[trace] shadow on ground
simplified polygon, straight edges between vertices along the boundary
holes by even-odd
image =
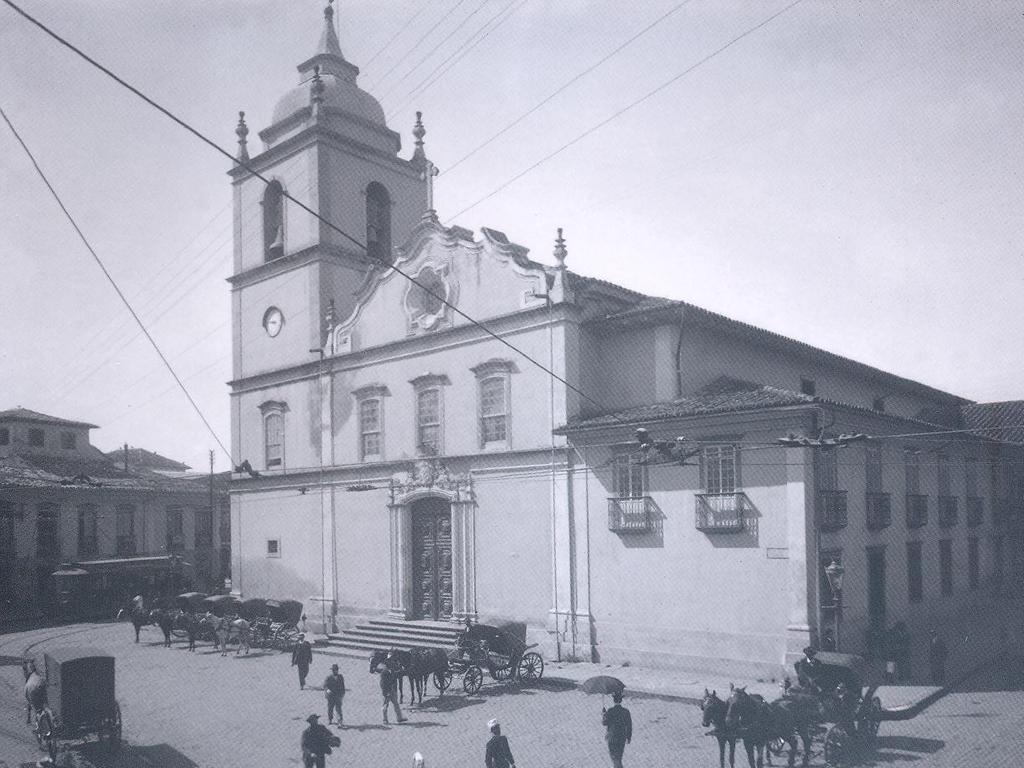
[[[72,759],[68,760],[66,754],[64,762],[58,761],[58,766],[80,766],[84,761],[73,759],[78,756],[85,759],[86,764],[98,768],[139,768],[143,766],[154,768],[198,768],[198,764],[168,744],[146,745],[127,745],[113,754],[106,747],[95,742],[91,742],[71,749]]]

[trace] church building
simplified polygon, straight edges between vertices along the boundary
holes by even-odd
[[[279,100],[258,152],[250,152],[244,114],[238,124],[238,161],[231,174],[234,193],[232,444],[238,466],[231,483],[233,587],[239,595],[303,600],[308,625],[331,633],[374,618],[457,623],[505,618],[522,622],[546,657],[773,673],[808,644],[869,652],[889,626],[901,620],[921,647],[930,628],[972,625],[970,653],[987,653],[1022,630],[1015,578],[1021,574],[1022,451],[991,420],[1021,416],[1012,403],[988,407],[676,300],[652,297],[568,270],[569,249],[559,229],[551,258],[538,261],[501,231],[442,226],[433,205],[433,175],[418,115],[408,160],[378,101],[358,86],[359,69],[344,58],[328,5],[319,46],[299,67],[299,84]]]

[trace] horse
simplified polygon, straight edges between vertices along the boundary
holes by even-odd
[[[27,706],[26,717],[26,724],[31,724],[32,711],[41,712],[46,705],[46,688],[45,679],[38,672],[34,660],[25,658],[22,662],[22,668],[25,680],[24,691]]]
[[[389,660],[388,656],[391,652],[390,665],[396,666],[399,698],[400,703],[404,703],[403,687],[402,682],[403,678],[409,681],[411,699],[415,692],[411,670],[412,666],[411,652],[392,649],[391,651],[383,650],[375,650],[370,657],[369,670],[371,674],[377,671],[378,666],[382,664],[388,664]]]
[[[735,748],[738,734],[726,726],[726,717],[728,709],[728,703],[719,697],[714,689],[710,693],[706,687],[700,706],[703,713],[702,724],[704,728],[713,727],[713,732],[718,741],[720,756],[720,768],[724,768],[725,762],[725,746],[729,745],[729,762],[730,768],[734,768],[735,762]]]
[[[240,654],[243,650],[247,656],[250,649],[250,623],[246,620],[242,618],[237,618],[229,623],[229,636],[237,635],[239,642],[238,648],[236,650],[236,655]]]
[[[781,699],[768,703],[760,696],[746,693],[745,687],[733,689],[729,699],[726,720],[727,727],[739,729],[742,733],[750,768],[755,768],[755,751],[757,755],[756,768],[762,768],[765,748],[772,740],[781,739],[790,745],[788,764],[790,768],[794,765],[798,747],[797,736],[803,741],[803,765],[807,766],[810,758],[811,726],[816,720],[816,713],[812,713],[810,708],[793,700]],[[769,764],[771,759],[769,750],[768,755]]]
[[[148,610],[143,607],[136,606],[131,609],[129,617],[135,633],[135,643],[140,643],[140,631],[142,627],[156,624],[160,611],[152,611]]]
[[[410,648],[411,663],[409,668],[410,686],[412,690],[411,703],[415,703],[417,694],[421,705],[423,698],[423,694],[427,686],[429,678],[432,674],[445,674],[449,668],[447,655],[443,650],[435,648],[419,647]]]
[[[215,634],[216,642],[220,647],[222,657],[226,656],[228,651],[228,642],[231,632],[230,620],[225,617],[220,617],[216,620],[215,629]]]
[[[175,617],[172,611],[161,609],[157,609],[152,612],[155,616],[156,622],[164,636],[164,648],[171,648],[172,629],[174,628]]]

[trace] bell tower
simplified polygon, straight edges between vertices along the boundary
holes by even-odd
[[[325,315],[330,306],[335,317],[346,318],[354,305],[354,294],[370,272],[391,263],[394,246],[402,243],[428,208],[428,162],[422,149],[423,126],[417,119],[415,151],[409,161],[399,157],[401,137],[387,126],[380,103],[357,85],[359,69],[344,58],[334,23],[333,0],[327,0],[319,43],[311,56],[298,65],[299,84],[281,97],[273,112],[272,123],[257,134],[263,145],[260,152],[250,151],[249,130],[242,112],[236,130],[239,141],[236,166],[230,172],[234,194],[234,265],[232,277],[233,378],[238,381],[311,362],[311,349],[322,347]]]

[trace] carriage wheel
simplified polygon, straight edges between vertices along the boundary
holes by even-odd
[[[287,648],[295,644],[298,638],[299,633],[297,627],[290,625],[281,628],[276,634],[274,639],[276,644],[283,648]]]
[[[480,667],[475,665],[469,665],[465,671],[463,679],[463,688],[466,693],[471,695],[476,693],[480,690],[483,680],[483,673]]]
[[[511,679],[514,671],[510,665],[505,667],[499,667],[493,668],[491,674],[494,680],[501,682],[507,681]]]
[[[433,675],[433,682],[440,695],[443,695],[446,690],[450,687],[453,677],[451,672],[447,670],[436,672]]]
[[[846,729],[841,725],[835,725],[829,729],[826,735],[824,745],[824,755],[827,766],[838,766],[842,765],[844,755],[849,745],[849,735]]]
[[[767,745],[768,750],[774,755],[781,756],[785,750],[787,743],[782,737],[777,737],[770,740]]]
[[[518,676],[521,681],[532,682],[539,680],[543,676],[544,664],[542,657],[538,654],[534,652],[530,652],[523,655],[518,664]]]

